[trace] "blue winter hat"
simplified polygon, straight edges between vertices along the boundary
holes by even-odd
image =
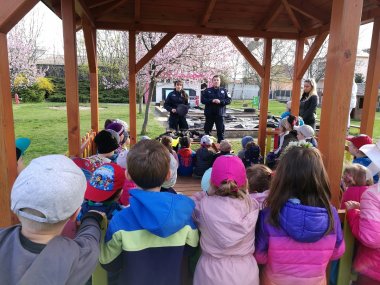
[[[251,136],[244,136],[241,141],[242,147],[245,148],[248,142],[254,141],[254,138]]]
[[[23,137],[21,138],[16,139],[15,143],[16,147],[16,151],[17,161],[20,157],[20,156],[24,155],[25,152],[29,146],[31,142],[32,141],[28,138]]]

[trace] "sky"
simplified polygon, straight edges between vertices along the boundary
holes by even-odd
[[[63,54],[63,44],[62,27],[62,23],[60,19],[49,9],[41,1],[26,15],[25,20],[31,17],[32,13],[37,13],[38,17],[44,22],[41,33],[40,42],[40,46],[46,49],[48,54]],[[373,23],[368,24],[360,26],[358,45],[358,53],[362,50],[370,47]]]

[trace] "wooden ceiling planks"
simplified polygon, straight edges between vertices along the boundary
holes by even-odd
[[[332,0],[312,0],[308,1],[298,0],[190,0],[182,1],[156,0],[75,0],[87,8],[77,11],[81,15],[93,20],[96,28],[121,30],[132,29],[144,31],[148,28],[152,28],[152,31],[182,33],[188,34],[223,35],[269,37],[288,39],[296,39],[300,37],[308,37],[317,35],[329,29],[332,5]],[[363,17],[364,21],[370,21],[380,13],[380,1],[374,0],[364,0]],[[60,14],[59,5],[60,0],[43,0],[56,14]],[[80,23],[78,15],[77,21]]]

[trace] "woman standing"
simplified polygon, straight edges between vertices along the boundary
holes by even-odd
[[[314,79],[308,79],[304,81],[304,91],[301,98],[300,105],[299,115],[303,118],[305,124],[310,126],[315,130],[316,124],[315,126],[316,118],[316,110],[319,102],[319,98],[317,94],[316,87],[316,83]]]
[[[188,111],[189,107],[189,98],[187,93],[183,89],[183,82],[179,80],[174,82],[175,90],[169,93],[166,99],[164,104],[164,108],[170,113],[169,122],[169,128],[177,131],[180,130],[188,130],[188,125],[186,119],[186,115]]]

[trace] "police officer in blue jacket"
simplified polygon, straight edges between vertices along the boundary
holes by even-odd
[[[186,115],[190,106],[188,94],[183,90],[183,83],[180,79],[174,82],[175,90],[169,93],[166,99],[164,104],[164,108],[170,113],[169,120],[169,128],[177,131],[180,130],[188,130],[188,125],[186,119]]]
[[[204,112],[206,119],[204,127],[205,134],[209,135],[215,122],[217,133],[218,143],[224,139],[224,132],[225,128],[224,123],[224,118],[226,115],[226,105],[231,104],[231,98],[228,92],[224,87],[220,87],[221,79],[219,75],[215,75],[212,79],[213,87],[207,89],[202,93],[201,101],[205,106]]]

